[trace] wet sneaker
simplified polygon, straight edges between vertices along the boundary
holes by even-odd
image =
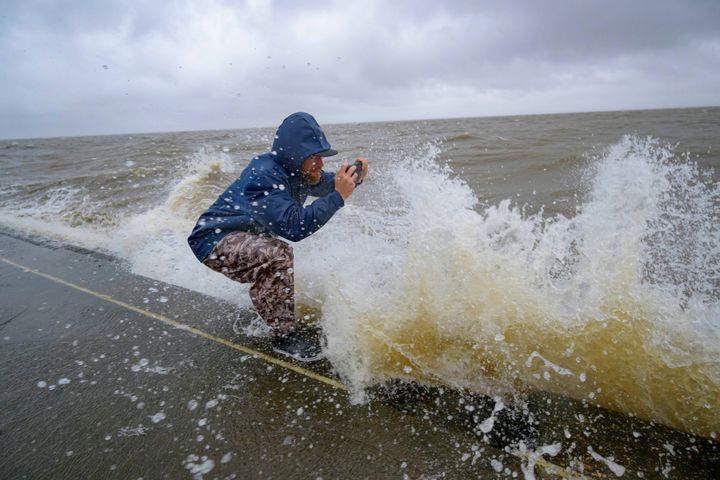
[[[311,362],[319,360],[323,358],[322,347],[316,342],[304,336],[298,332],[294,331],[284,335],[279,335],[273,338],[272,343],[273,351],[292,358],[301,362]]]

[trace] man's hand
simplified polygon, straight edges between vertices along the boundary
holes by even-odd
[[[345,201],[353,192],[356,185],[355,181],[357,177],[356,168],[355,164],[348,169],[348,164],[344,163],[337,171],[335,177],[335,189],[342,197]]]

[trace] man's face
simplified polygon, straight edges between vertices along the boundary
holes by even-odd
[[[322,157],[315,155],[311,155],[303,160],[300,171],[301,172],[301,176],[309,185],[314,185],[320,182],[320,173],[323,166],[323,162]]]

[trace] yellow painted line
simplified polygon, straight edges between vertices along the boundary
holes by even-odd
[[[341,390],[348,390],[346,386],[335,380],[267,354],[213,335],[193,327],[171,319],[163,315],[146,310],[116,299],[108,295],[97,292],[72,283],[51,275],[16,263],[4,257],[0,257],[2,261],[17,268],[79,291],[140,314],[154,319],[178,329],[186,331],[265,361]]]
[[[190,332],[196,335],[226,346],[280,367],[289,370],[340,390],[348,391],[347,387],[334,379],[321,375],[299,366],[245,346],[237,344],[223,338],[215,336],[201,330],[171,319],[163,315],[146,310],[116,299],[108,295],[97,292],[35,269],[30,268],[14,262],[0,255],[0,260],[21,270],[28,272],[119,306],[129,310],[154,319],[178,329]],[[536,465],[540,466],[548,472],[566,479],[583,479],[587,477],[577,472],[570,471],[541,457],[536,460]],[[515,456],[522,459],[529,460],[529,455],[516,452],[510,452]]]

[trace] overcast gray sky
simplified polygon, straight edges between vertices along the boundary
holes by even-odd
[[[99,1],[5,0],[0,11],[0,138],[274,126],[293,110],[311,111],[322,123],[720,105],[720,0],[687,0],[449,1],[299,1],[150,1],[104,0]]]

